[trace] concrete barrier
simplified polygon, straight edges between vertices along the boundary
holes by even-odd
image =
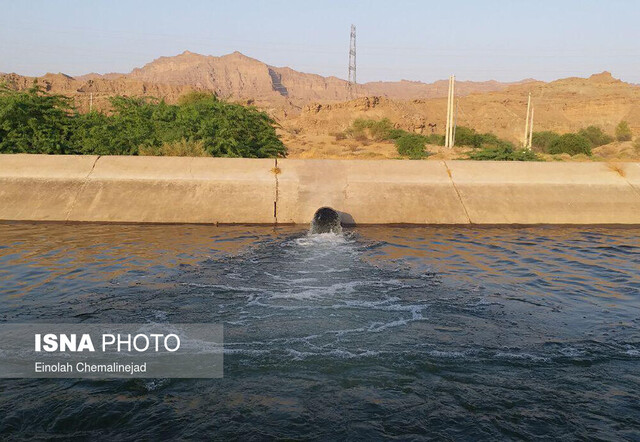
[[[278,160],[281,172],[278,176],[278,222],[289,223],[308,223],[317,208],[324,206],[330,206],[344,214],[343,219],[346,223],[367,224],[409,223],[414,224],[465,224],[469,221],[444,164],[436,161],[360,160]]]
[[[625,177],[639,166],[633,163],[612,165],[605,163],[548,163],[448,161],[447,166],[472,223],[479,224],[640,224],[640,194]]]
[[[621,167],[623,177],[640,193],[640,163],[627,163],[621,166],[619,165],[612,165],[615,167]]]
[[[57,156],[35,155],[0,155],[0,220],[22,220],[63,221],[67,219],[84,181],[91,172],[98,156]]]
[[[451,161],[269,160],[202,158],[0,155],[0,220],[128,222],[179,223],[308,223],[317,208],[328,204],[343,213],[343,220],[348,224],[640,224],[640,163],[530,163]]]
[[[95,157],[23,155],[1,155],[0,160],[0,190],[0,210],[0,220],[51,220],[119,222],[204,223],[274,223],[275,184],[272,160],[209,158],[129,157],[109,156]]]

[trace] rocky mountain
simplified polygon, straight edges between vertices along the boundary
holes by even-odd
[[[350,90],[346,80],[299,72],[288,67],[274,67],[237,52],[219,57],[195,54],[188,51],[176,56],[159,58],[127,74],[89,74],[75,78],[62,74],[48,74],[38,78],[25,77],[15,74],[0,74],[0,80],[17,89],[26,89],[36,80],[47,90],[75,97],[80,110],[87,110],[92,102],[93,109],[108,109],[108,97],[115,95],[152,96],[175,102],[181,95],[194,90],[212,91],[221,97],[246,104],[253,104],[269,112],[293,133],[324,135],[346,129],[356,117],[388,118],[401,127],[418,132],[444,132],[448,81],[444,80],[429,84],[409,81],[365,83]],[[600,125],[611,134],[619,120],[628,120],[635,134],[640,134],[640,86],[622,82],[605,72],[586,78],[567,78],[548,83],[530,80],[510,84],[494,82],[456,82],[457,123],[485,132],[489,131],[515,141],[523,137],[527,95],[531,92],[535,109],[535,130],[573,131],[591,124]]]
[[[159,58],[127,74],[110,73],[102,75],[93,73],[72,78],[63,74],[49,74],[36,79],[49,90],[78,97],[82,108],[87,100],[84,96],[87,92],[94,92],[94,99],[98,96],[98,107],[102,106],[102,94],[115,93],[130,95],[152,95],[172,102],[182,93],[189,90],[202,90],[214,92],[222,98],[254,104],[267,109],[280,109],[286,114],[296,114],[306,105],[313,102],[339,102],[366,96],[381,96],[398,100],[443,97],[447,95],[448,82],[444,80],[429,84],[411,81],[389,82],[375,82],[357,85],[351,88],[345,80],[300,72],[287,67],[275,67],[237,52],[219,57],[202,55],[186,51],[179,55]],[[457,88],[459,96],[506,89],[510,84],[490,81],[486,82],[457,82]],[[5,75],[5,81],[21,89],[30,85],[34,79],[13,74]]]
[[[223,56],[206,56],[186,51],[176,56],[161,57],[127,74],[122,74],[118,77],[111,73],[109,79],[120,80],[124,79],[140,81],[149,84],[159,84],[191,87],[197,90],[212,91],[220,97],[236,101],[245,101],[265,107],[280,107],[299,108],[310,101],[343,101],[366,93],[360,85],[351,92],[346,81],[333,77],[323,77],[319,75],[302,73],[286,67],[282,68],[271,66],[237,52]]]
[[[425,99],[430,98],[446,97],[448,93],[448,80],[441,80],[431,83],[426,83],[414,81],[403,80],[398,82],[371,82],[363,85],[367,95],[374,96],[381,96],[397,100]],[[456,96],[465,96],[474,93],[483,93],[503,90],[512,85],[534,82],[536,80],[530,79],[512,83],[503,83],[492,80],[483,82],[467,81],[456,81]]]
[[[135,96],[149,96],[163,98],[169,102],[175,102],[182,95],[194,90],[192,86],[149,83],[120,76],[115,79],[107,79],[100,76],[71,77],[64,74],[53,74],[49,73],[41,77],[27,77],[14,74],[0,74],[0,83],[4,83],[13,89],[20,90],[28,89],[35,82],[47,91],[68,96],[74,98],[76,106],[82,111],[88,111],[90,106],[98,110],[104,110],[110,107],[109,98],[116,95]]]
[[[323,77],[319,75],[299,72],[287,67],[279,67],[271,66],[237,52],[220,57],[200,55],[186,51],[176,56],[159,58],[139,69],[135,69],[125,77],[138,79],[152,83],[161,83],[192,86],[196,88],[215,91],[219,96],[237,99],[254,99],[258,101],[267,101],[272,100],[277,103],[282,97],[299,106],[314,101],[343,101],[362,96],[383,96],[393,99],[433,98],[447,95],[448,81],[444,80],[429,84],[404,80],[399,82],[374,82],[357,85],[354,90],[350,90],[347,81],[334,77]],[[511,84],[493,81],[481,82],[463,82],[457,82],[459,96],[463,96],[472,93],[502,90]]]

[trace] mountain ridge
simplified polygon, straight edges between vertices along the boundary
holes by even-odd
[[[212,91],[222,98],[247,102],[265,107],[284,108],[295,112],[311,102],[339,102],[359,97],[376,95],[392,99],[423,99],[447,96],[447,80],[439,80],[432,83],[404,80],[393,82],[371,82],[350,86],[347,81],[334,76],[325,77],[318,74],[301,72],[287,66],[281,67],[271,65],[236,51],[229,54],[218,56],[197,54],[188,50],[173,56],[161,56],[127,73],[90,73],[73,77],[63,74],[46,74],[41,77],[22,77],[30,79],[41,78],[49,90],[64,82],[54,78],[58,75],[83,84],[74,89],[89,89],[84,83],[93,82],[93,88],[127,92],[128,88],[138,91],[165,92],[159,97],[173,101],[176,92],[182,89]],[[482,82],[470,81],[457,81],[457,94],[463,96],[473,93],[482,93],[501,90],[515,84],[521,84],[530,80],[508,83],[490,80]],[[60,92],[73,94],[72,85],[65,85]],[[15,84],[18,74],[0,74],[5,78],[10,77]],[[112,81],[117,83],[106,88],[106,81]]]

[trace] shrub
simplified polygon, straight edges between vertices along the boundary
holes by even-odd
[[[455,130],[455,145],[468,146],[472,147],[477,148],[481,147],[482,141],[482,137],[477,134],[475,130],[462,126],[458,126]]]
[[[370,119],[357,119],[352,123],[351,132],[354,137],[359,135],[368,133],[371,138],[377,141],[388,140],[391,133],[394,129],[393,125],[390,120],[386,118],[378,121]]]
[[[159,100],[148,98],[112,97],[111,102],[113,110],[109,115],[97,112],[80,114],[74,109],[71,100],[63,96],[49,94],[36,86],[24,92],[12,91],[6,88],[0,89],[0,152],[13,152],[59,154],[108,154],[137,155],[141,146],[145,149],[161,148],[173,152],[187,152],[192,147],[180,144],[181,140],[187,140],[191,143],[200,142],[208,154],[214,156],[260,158],[285,156],[286,149],[275,132],[275,122],[267,114],[252,107],[246,107],[221,101],[211,94],[195,93],[182,98],[180,105],[171,105]],[[201,152],[196,147],[193,154]],[[165,144],[175,146],[163,148]]]
[[[543,131],[541,132],[534,132],[532,135],[532,146],[544,152],[548,152],[551,145],[555,142],[561,137],[558,133],[550,131]]]
[[[391,129],[393,130],[389,131],[388,138],[390,140],[396,140],[405,135],[410,133],[402,129]]]
[[[458,126],[455,131],[455,145],[466,146],[474,148],[479,148],[485,146],[498,146],[503,142],[505,142],[492,133],[478,133],[473,129],[463,126]]]
[[[621,121],[617,126],[615,132],[616,139],[619,141],[630,141],[632,138],[632,133],[630,128],[628,122],[624,121]]]
[[[445,142],[445,136],[443,135],[435,134],[431,134],[425,137],[427,142],[425,143],[430,144],[444,146]]]
[[[4,86],[0,89],[0,153],[35,153],[56,154],[75,153],[68,143],[73,128],[71,115],[73,111],[71,100],[63,96],[46,94],[43,88],[35,84],[25,92],[15,92]]]
[[[492,147],[486,147],[480,150],[471,151],[468,155],[468,159],[477,160],[510,161],[540,161],[540,159],[533,151],[526,149],[517,149],[510,143],[504,142],[499,145]]]
[[[393,125],[390,120],[385,118],[377,122],[373,122],[369,128],[369,132],[371,137],[375,140],[380,141],[389,139],[389,135],[394,129]]]
[[[582,129],[577,134],[583,136],[588,139],[593,147],[598,147],[607,144],[611,143],[615,139],[613,137],[603,132],[603,131],[600,127],[592,125]]]
[[[397,150],[400,155],[407,156],[412,159],[419,159],[429,155],[425,150],[426,139],[423,135],[407,133],[395,140]]]
[[[203,140],[194,141],[190,141],[183,139],[176,142],[164,143],[160,146],[139,146],[139,155],[154,156],[170,156],[193,157],[203,157],[210,156],[206,150]]]
[[[635,151],[639,153],[640,153],[640,137],[639,137],[635,139],[633,146]]]
[[[549,154],[559,154],[566,153],[570,155],[582,154],[591,155],[591,143],[586,137],[577,134],[569,133],[561,136],[550,144],[548,151]]]
[[[361,133],[356,135],[353,137],[354,140],[363,144],[366,143],[368,143],[369,139],[365,134]]]
[[[218,97],[213,93],[201,91],[193,91],[185,94],[179,97],[177,104],[180,106],[191,104],[198,101],[205,100],[213,99],[214,101]]]
[[[483,134],[478,134],[480,141],[480,146],[497,146],[501,145],[507,142],[497,137],[495,134],[491,133],[485,133]]]
[[[368,142],[367,132],[373,139],[380,141],[386,140],[393,141],[396,145],[397,150],[400,155],[407,156],[412,159],[419,159],[429,155],[425,148],[426,143],[430,140],[439,141],[441,136],[433,134],[438,138],[429,138],[423,135],[413,133],[400,129],[394,128],[390,120],[384,119],[378,121],[369,119],[355,119],[352,125],[344,132],[354,139],[364,144]]]
[[[331,134],[335,139],[337,141],[345,140],[347,137],[344,132],[335,132]]]

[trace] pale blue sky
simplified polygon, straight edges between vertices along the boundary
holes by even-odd
[[[358,82],[407,79],[430,82],[455,73],[460,80],[488,80],[512,81],[530,77],[547,80],[570,76],[586,76],[606,69],[625,81],[640,83],[640,0],[581,0],[391,1],[282,1],[174,1],[98,0],[70,1],[0,0],[0,72],[15,72],[26,75],[41,75],[47,72],[62,72],[72,75],[94,72],[127,72],[163,55],[175,55],[187,49],[201,54],[220,55],[237,50],[275,66],[289,66],[298,70],[345,78],[347,74],[349,31],[351,22],[358,27]]]

